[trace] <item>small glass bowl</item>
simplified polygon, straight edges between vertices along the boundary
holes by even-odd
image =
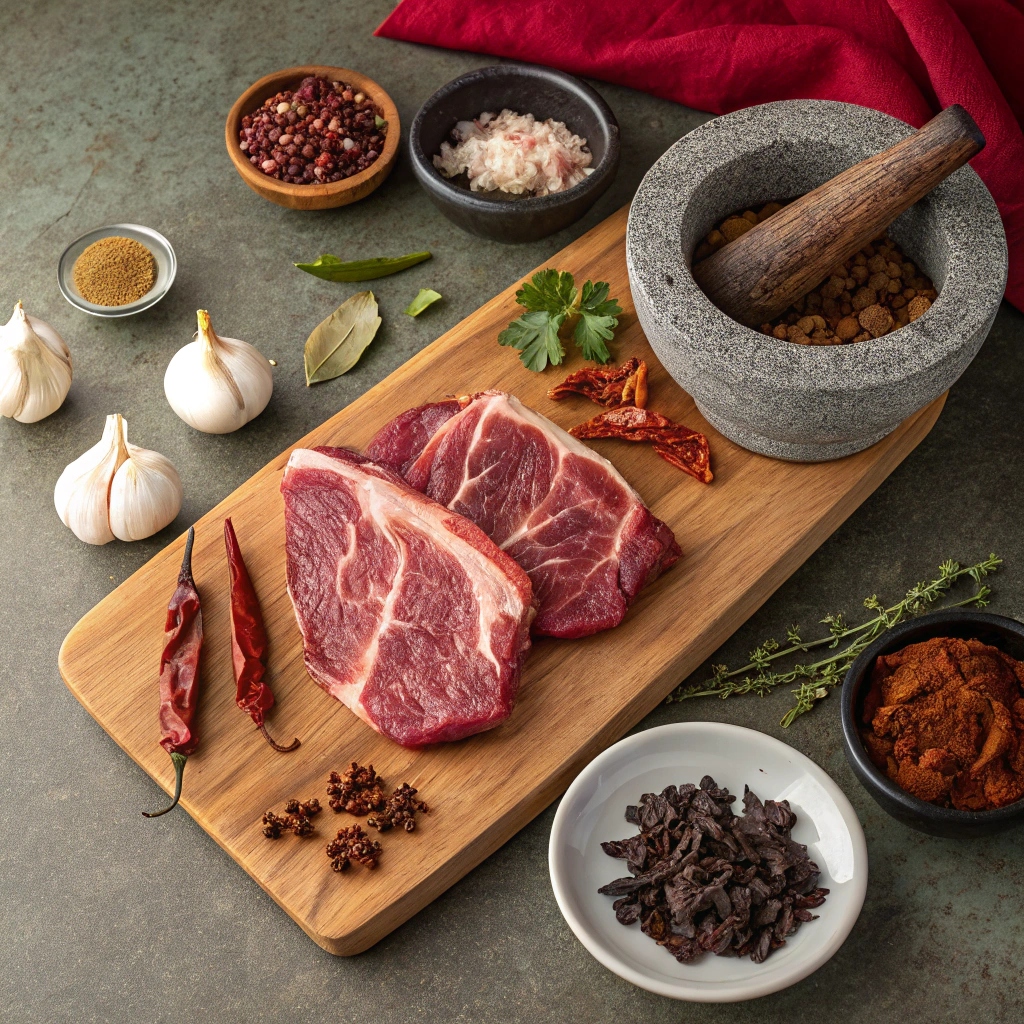
[[[69,303],[86,313],[105,318],[113,318],[129,316],[150,308],[160,301],[167,293],[175,279],[177,266],[174,250],[168,240],[158,232],[144,226],[132,224],[114,224],[95,229],[83,235],[68,245],[59,259],[57,276],[60,290]],[[87,246],[101,239],[113,236],[128,237],[146,246],[153,255],[156,265],[156,279],[153,286],[144,296],[132,303],[120,306],[105,306],[92,303],[83,298],[74,283],[73,268],[78,258]]]

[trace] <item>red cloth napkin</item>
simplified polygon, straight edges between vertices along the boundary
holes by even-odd
[[[957,102],[969,111],[985,134],[987,147],[970,162],[992,192],[1003,218],[1010,252],[1007,299],[1024,311],[1024,22],[1024,0],[703,0],[405,0],[375,32],[380,36],[524,60],[636,88],[695,108],[720,114],[767,101],[792,98],[826,98],[874,107],[919,127],[941,108]]]

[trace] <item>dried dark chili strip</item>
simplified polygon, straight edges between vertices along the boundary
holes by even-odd
[[[586,367],[569,375],[563,382],[548,391],[548,397],[554,400],[560,400],[573,394],[579,394],[604,407],[613,407],[621,405],[631,405],[642,408],[647,404],[647,364],[634,356],[619,366],[605,367]]]
[[[173,809],[179,802],[186,759],[197,748],[198,738],[192,725],[199,694],[199,662],[203,638],[202,615],[199,595],[192,574],[191,559],[194,541],[194,528],[190,528],[176,588],[169,603],[165,627],[166,643],[161,657],[160,676],[160,704],[159,719],[162,735],[160,744],[170,755],[175,771],[175,787],[171,805],[157,812],[141,812],[147,817],[159,816]]]
[[[265,713],[275,705],[274,695],[264,678],[266,670],[267,639],[260,605],[242,556],[231,520],[227,517],[224,522],[224,533],[230,576],[230,605],[232,660],[236,684],[236,702],[239,708],[248,714],[270,745],[277,751],[290,752],[301,745],[298,737],[288,746],[281,746],[270,736],[265,723]]]
[[[572,436],[585,440],[611,438],[635,442],[651,442],[656,453],[661,457],[703,483],[710,483],[714,477],[710,468],[710,450],[706,436],[651,410],[628,406],[620,406],[574,427],[569,431]]]

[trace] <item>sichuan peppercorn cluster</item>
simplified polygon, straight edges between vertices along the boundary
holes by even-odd
[[[352,762],[343,772],[330,772],[327,785],[328,805],[336,814],[346,812],[356,817],[366,817],[366,824],[381,833],[396,829],[412,832],[416,827],[416,814],[429,812],[427,804],[416,798],[417,789],[404,782],[388,796],[383,780],[371,765],[367,767]],[[357,823],[340,828],[325,848],[333,871],[345,872],[354,861],[370,869],[376,868],[382,851],[382,843],[373,839]],[[312,818],[322,810],[316,798],[303,802],[293,798],[286,804],[284,816],[269,810],[264,814],[261,822],[263,834],[270,839],[279,839],[286,831],[302,837],[316,833]]]
[[[910,323],[925,313],[937,296],[933,282],[884,234],[865,246],[850,259],[832,269],[828,278],[815,289],[798,299],[776,319],[759,325],[761,332],[794,343],[808,345],[835,345],[878,338]],[[705,258],[781,209],[781,204],[772,202],[757,212],[749,210],[728,217],[707,235],[694,252],[694,262]]]
[[[267,176],[289,183],[304,184],[335,182],[365,170],[378,158],[383,149],[388,127],[373,101],[353,85],[309,75],[296,90],[285,90],[266,100],[261,107],[242,117],[238,146],[249,158],[251,164]]]

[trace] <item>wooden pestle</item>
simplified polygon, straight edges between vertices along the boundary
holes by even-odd
[[[691,268],[695,280],[716,306],[739,322],[754,328],[772,319],[828,277],[832,268],[844,262],[891,224],[893,220],[984,147],[985,137],[965,109],[955,104],[944,109],[917,132],[888,149],[866,159],[789,204]]]

